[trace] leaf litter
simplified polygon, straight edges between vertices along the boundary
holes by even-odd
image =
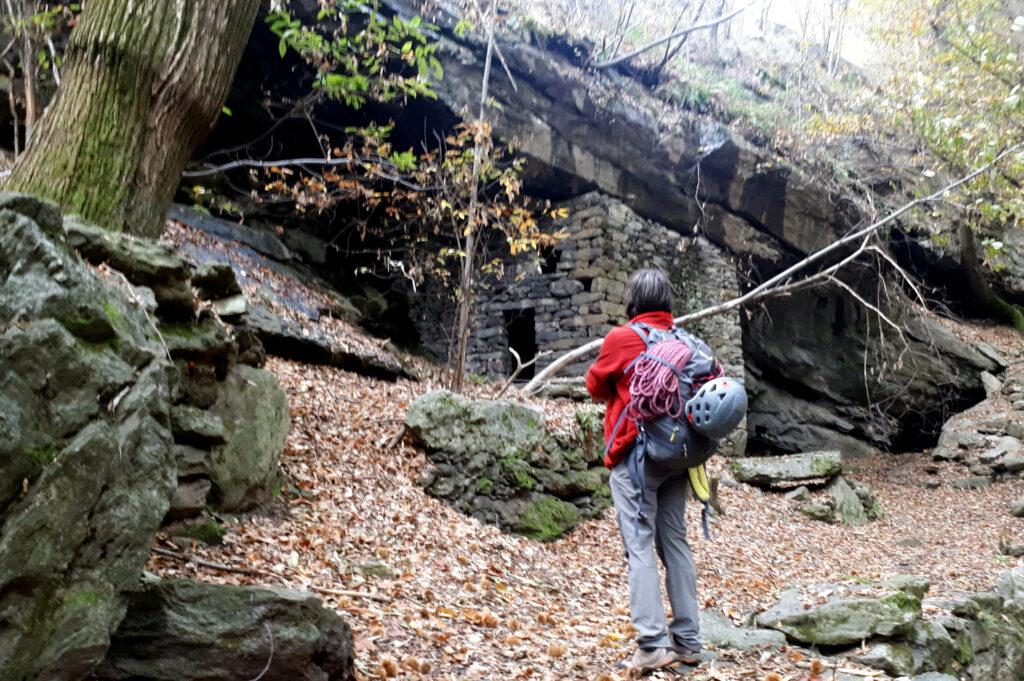
[[[347,619],[354,632],[358,671],[365,678],[503,679],[589,679],[617,681],[627,677],[615,667],[633,651],[622,544],[611,508],[560,539],[542,544],[485,525],[428,496],[417,483],[429,465],[423,453],[403,441],[390,448],[412,399],[439,386],[437,370],[418,360],[427,380],[387,382],[336,369],[270,358],[268,366],[289,394],[292,424],[281,464],[287,480],[277,501],[257,513],[226,517],[223,546],[192,545],[189,555],[212,563],[248,568],[258,574],[228,573],[154,554],[148,566],[154,573],[220,583],[269,585],[313,590]],[[724,480],[720,493],[727,513],[713,521],[711,542],[699,538],[699,508],[688,508],[688,524],[703,607],[720,612],[738,624],[775,602],[778,592],[788,585],[874,581],[905,572],[931,579],[931,598],[990,588],[1001,573],[1019,561],[999,556],[998,538],[1022,530],[1007,509],[1024,495],[1024,482],[1019,480],[969,492],[921,487],[930,458],[923,454],[876,455],[855,461],[852,476],[873,486],[885,517],[861,528],[828,525],[801,517],[781,495],[733,483],[721,456],[712,461],[711,472]],[[697,669],[688,677],[698,681],[742,679],[808,681],[832,677],[829,666],[797,649],[769,651],[714,650],[718,659]],[[569,402],[534,399],[564,427],[575,408]],[[473,385],[470,392],[486,397],[497,389],[494,385]],[[346,325],[335,332],[360,335],[354,326]],[[673,678],[674,674],[658,673],[649,678]],[[351,342],[378,343],[364,336]]]

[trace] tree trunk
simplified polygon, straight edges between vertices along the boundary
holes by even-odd
[[[208,135],[225,99],[254,20],[260,0],[94,0],[87,5],[67,49],[62,85],[36,126],[25,152],[16,163],[6,189],[40,195],[58,202],[65,211],[75,213],[106,228],[151,237],[158,236],[181,174],[194,149]]]

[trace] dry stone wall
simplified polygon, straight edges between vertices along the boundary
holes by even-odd
[[[552,227],[566,236],[550,251],[506,258],[504,279],[476,292],[477,305],[468,358],[469,371],[484,375],[508,375],[516,364],[507,348],[514,347],[524,359],[536,352],[551,352],[536,363],[540,369],[563,352],[606,334],[612,327],[627,321],[621,294],[631,273],[642,267],[660,267],[668,273],[673,284],[677,315],[734,297],[739,292],[735,267],[724,251],[701,237],[686,237],[659,224],[640,217],[620,201],[595,191],[566,203],[570,215]],[[710,342],[731,374],[743,376],[743,360],[739,314],[733,313],[704,321],[690,329]],[[414,316],[425,345],[443,356],[448,340],[438,320],[450,319],[450,312],[435,305],[421,305]],[[582,375],[592,357],[567,368],[566,375]]]

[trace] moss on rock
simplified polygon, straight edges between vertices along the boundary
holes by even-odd
[[[541,541],[547,541],[557,537],[576,526],[580,520],[579,510],[573,504],[548,496],[542,496],[529,503],[519,519],[520,532],[530,538]]]

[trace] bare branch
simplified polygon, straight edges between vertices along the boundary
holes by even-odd
[[[550,350],[539,353],[532,359],[524,364],[521,359],[521,357],[517,351],[510,347],[508,349],[516,361],[517,366],[498,393],[496,394],[494,399],[498,399],[503,396],[523,370],[537,362],[539,359],[552,353]]]
[[[729,20],[741,13],[754,4],[757,0],[753,0],[740,8],[731,12],[704,23],[691,26],[672,33],[624,55],[594,65],[594,68],[599,70],[608,68],[627,61],[643,53],[675,39],[703,29],[712,28]]]
[[[987,171],[1011,154],[1020,150],[1024,145],[1023,140],[1001,151],[990,161],[933,193],[911,201],[880,220],[852,232],[823,248],[815,252],[742,295],[720,304],[674,319],[675,324],[685,324],[730,311],[752,302],[784,292],[791,292],[797,286],[801,287],[806,284],[791,281],[792,277],[814,263],[859,239],[865,240],[853,255],[844,259],[840,264],[846,264],[866,249],[866,238],[874,234],[882,227],[916,207],[934,201]],[[526,394],[534,394],[547,379],[566,366],[598,349],[604,341],[599,338],[561,356],[533,378],[524,388]],[[820,279],[822,274],[836,272],[838,266],[834,265],[809,278]]]

